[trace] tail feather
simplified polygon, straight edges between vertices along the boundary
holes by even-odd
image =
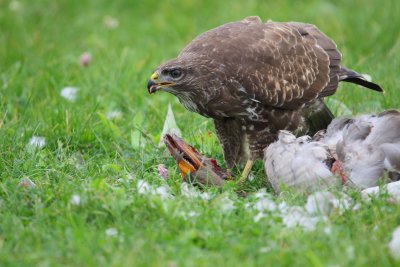
[[[343,81],[352,83],[357,84],[362,86],[376,91],[383,92],[383,89],[378,84],[371,82],[367,80],[360,74],[352,70],[348,69],[344,67],[341,67],[339,77],[339,81]]]

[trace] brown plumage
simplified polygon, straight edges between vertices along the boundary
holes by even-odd
[[[150,94],[160,90],[174,94],[187,109],[213,119],[219,139],[224,151],[224,155],[228,168],[249,158],[261,158],[263,149],[276,139],[279,130],[287,130],[305,134],[311,134],[326,127],[334,117],[323,102],[323,97],[332,95],[336,90],[340,81],[352,82],[379,91],[383,90],[377,85],[367,81],[359,74],[341,66],[341,56],[334,42],[321,32],[313,25],[294,22],[281,23],[277,22],[262,23],[258,17],[249,17],[241,21],[229,23],[208,31],[198,36],[182,50],[178,57],[159,66],[149,81],[148,88]]]

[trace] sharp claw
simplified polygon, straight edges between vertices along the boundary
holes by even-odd
[[[241,176],[238,182],[239,184],[243,184],[246,180],[248,176],[249,175],[254,163],[254,161],[250,159],[249,159],[246,164]]]

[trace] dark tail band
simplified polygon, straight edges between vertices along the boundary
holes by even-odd
[[[344,67],[341,67],[341,71],[339,76],[339,80],[342,81],[348,82],[360,85],[367,88],[371,89],[375,91],[383,92],[383,89],[378,84],[368,81],[360,74],[352,70],[348,69]]]

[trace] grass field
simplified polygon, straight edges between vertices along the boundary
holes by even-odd
[[[377,1],[230,1],[136,1],[18,0],[11,1],[0,0],[0,266],[288,266],[400,266],[390,255],[387,246],[393,231],[400,223],[400,204],[389,203],[384,196],[362,203],[358,192],[350,192],[353,201],[360,204],[357,210],[334,211],[311,230],[287,226],[281,214],[284,201],[288,206],[305,204],[307,197],[289,192],[271,200],[282,208],[264,210],[260,219],[258,209],[250,208],[260,202],[254,193],[245,198],[237,196],[235,184],[229,184],[220,192],[212,188],[204,194],[181,191],[181,179],[173,160],[158,145],[168,104],[171,103],[184,138],[204,153],[222,162],[222,157],[211,121],[185,110],[174,97],[164,93],[149,96],[146,87],[147,80],[153,69],[163,61],[175,56],[181,48],[199,33],[223,23],[244,18],[249,15],[258,15],[264,20],[287,21],[291,20],[314,23],[335,40],[343,54],[344,65],[369,75],[386,89],[384,95],[343,83],[329,104],[337,115],[342,112],[337,103],[344,103],[354,114],[400,107],[400,30],[400,1]],[[245,191],[254,192],[264,185],[262,167],[259,163],[253,170],[256,179],[246,184]],[[75,102],[64,99],[59,92],[66,87],[78,88]],[[79,64],[79,56],[85,52],[92,54],[92,60],[86,69]],[[158,175],[157,166],[161,162],[168,168],[169,177],[166,181]],[[45,144],[29,145],[32,136],[45,137]],[[29,178],[36,186],[20,187],[21,180]]]

